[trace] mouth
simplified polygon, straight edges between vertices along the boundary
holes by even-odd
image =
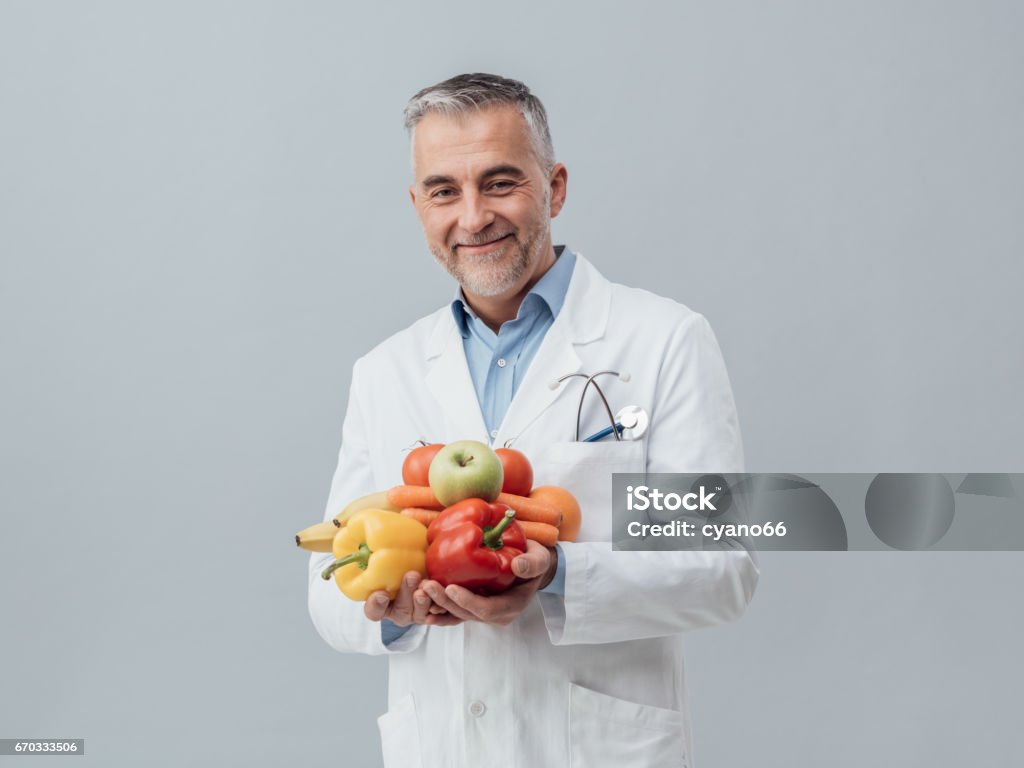
[[[502,247],[505,242],[512,237],[511,233],[490,242],[478,245],[468,245],[460,244],[455,247],[458,252],[473,255],[489,253]]]

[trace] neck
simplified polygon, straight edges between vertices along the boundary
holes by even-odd
[[[553,246],[549,240],[534,270],[524,283],[512,289],[509,293],[486,297],[474,295],[462,288],[467,302],[474,312],[493,332],[497,333],[503,323],[515,319],[522,301],[533,287],[554,264],[556,260]]]

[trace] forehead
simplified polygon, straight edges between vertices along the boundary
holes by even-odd
[[[473,111],[466,116],[449,116],[434,112],[426,114],[416,126],[413,150],[416,176],[420,178],[430,174],[443,173],[451,175],[470,174],[477,169],[499,163],[515,164],[527,171],[535,161],[528,127],[523,116],[515,106],[501,105]]]

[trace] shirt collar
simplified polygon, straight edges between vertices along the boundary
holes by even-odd
[[[549,309],[553,318],[557,317],[564,303],[568,288],[575,266],[576,254],[564,245],[555,245],[556,261],[531,289],[520,306],[519,315],[523,315],[524,309],[539,301]],[[467,338],[470,334],[469,321],[479,319],[468,303],[460,286],[456,290],[456,294],[450,306],[457,326],[463,338]],[[530,299],[534,295],[538,299]]]

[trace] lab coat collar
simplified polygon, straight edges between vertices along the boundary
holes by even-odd
[[[582,254],[577,252],[574,272],[559,319],[565,318],[567,336],[573,344],[587,344],[602,338],[605,334],[610,310],[611,292],[611,284]]]
[[[442,408],[453,439],[474,439],[499,445],[519,435],[549,406],[569,389],[563,386],[552,389],[549,385],[561,376],[579,371],[581,361],[575,347],[599,340],[605,334],[611,300],[611,284],[579,252],[562,309],[549,329],[510,405],[497,435],[488,435],[465,357],[462,336],[449,306],[437,312],[434,327],[424,350],[427,361],[433,361],[425,379],[426,385]]]
[[[564,324],[566,334],[572,343],[585,344],[599,339],[604,335],[608,317],[610,300],[610,283],[580,252],[575,252],[576,260],[562,309],[557,313],[556,322]],[[430,360],[442,354],[447,347],[453,329],[461,337],[461,330],[458,326],[449,306],[446,310],[439,313],[424,351],[426,359]]]

